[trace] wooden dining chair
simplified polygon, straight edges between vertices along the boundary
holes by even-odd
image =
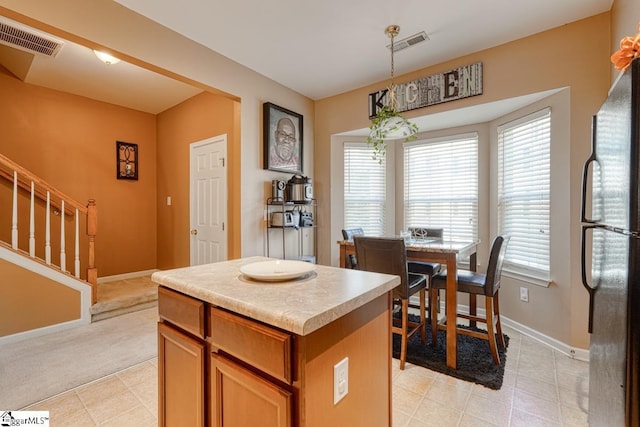
[[[364,235],[364,229],[359,227],[357,228],[342,229],[342,233],[344,240],[353,240],[353,237],[357,235]],[[357,259],[356,255],[350,254],[346,255],[345,264],[346,268],[357,269]]]
[[[497,348],[496,333],[501,347],[506,347],[501,327],[499,304],[499,292],[502,268],[507,247],[510,236],[506,235],[500,235],[495,238],[492,246],[486,273],[482,273],[466,270],[457,269],[457,291],[469,294],[470,301],[469,306],[474,308],[470,310],[469,314],[457,313],[457,317],[463,318],[473,322],[486,323],[487,332],[460,328],[456,329],[458,333],[480,338],[488,341],[493,360],[496,365],[500,364]],[[446,289],[447,271],[433,277],[430,290],[430,297],[436,298],[435,294],[442,289]],[[432,304],[431,308],[432,328],[432,341],[434,346],[437,342],[437,328],[445,328],[437,323],[437,314]],[[486,317],[481,317],[475,313],[475,300],[477,295],[484,295]]]
[[[427,287],[430,288],[434,276],[440,273],[442,267],[440,263],[429,262],[409,261],[408,264],[408,271],[411,273],[427,275],[428,281]],[[418,240],[430,239],[439,240],[443,240],[444,228],[416,227],[407,227],[412,239]],[[432,312],[431,307],[435,305],[439,313],[439,293],[436,292],[433,299],[431,291],[429,293],[427,308],[428,317],[433,321]],[[410,307],[417,308],[417,304],[410,301]]]
[[[400,306],[400,319],[396,319],[392,314],[391,324],[392,333],[401,335],[400,370],[404,369],[406,357],[408,339],[419,330],[423,344],[426,339],[426,310],[425,305],[426,279],[424,275],[409,273],[407,269],[407,259],[405,243],[403,238],[382,238],[376,237],[354,236],[354,241],[359,270],[396,275],[400,276],[401,284],[392,291],[394,305]],[[420,294],[419,319],[418,323],[409,321],[409,298],[416,293]]]

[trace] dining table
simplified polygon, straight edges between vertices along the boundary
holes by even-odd
[[[443,264],[447,269],[446,297],[446,348],[447,366],[452,369],[457,368],[457,268],[458,260],[469,256],[469,270],[476,271],[477,265],[477,250],[478,242],[451,241],[432,239],[419,240],[415,239],[406,239],[405,243],[408,261],[418,261],[435,262]],[[347,255],[355,255],[355,248],[353,240],[340,240],[340,267],[346,267],[345,259]]]

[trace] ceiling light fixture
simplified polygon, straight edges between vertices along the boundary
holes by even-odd
[[[378,110],[376,116],[371,121],[370,134],[366,141],[373,146],[374,152],[373,158],[380,163],[386,152],[386,141],[404,138],[409,141],[417,138],[418,127],[401,116],[396,110],[397,106],[396,87],[394,80],[394,38],[399,34],[400,28],[398,25],[391,25],[386,28],[385,32],[391,39],[391,79],[390,84],[387,90],[387,104]]]
[[[103,62],[108,65],[118,64],[117,63],[121,61],[120,60],[120,59],[114,57],[109,54],[100,51],[94,50],[95,55]]]

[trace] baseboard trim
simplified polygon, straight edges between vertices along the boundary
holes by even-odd
[[[106,276],[98,278],[98,284],[105,283],[118,280],[122,280],[135,278],[150,275],[155,272],[160,271],[159,269],[151,269],[149,270],[126,273],[115,275],[110,276]]]
[[[554,338],[541,333],[527,326],[517,322],[501,314],[501,322],[503,326],[508,327],[522,334],[534,339],[547,346],[562,353],[571,358],[582,361],[589,362],[589,350],[587,349],[575,348]],[[464,305],[458,305],[458,313],[468,314],[468,306]],[[485,310],[479,307],[477,311],[479,315],[485,316]],[[444,305],[441,305],[441,310],[444,311]]]

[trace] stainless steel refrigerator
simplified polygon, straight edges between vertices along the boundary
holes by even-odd
[[[633,61],[630,67],[620,75],[609,92],[609,96],[592,121],[592,154],[585,164],[583,173],[582,206],[582,280],[590,296],[589,313],[590,351],[589,426],[639,426],[640,386],[640,213],[639,209],[640,191],[640,58]]]

